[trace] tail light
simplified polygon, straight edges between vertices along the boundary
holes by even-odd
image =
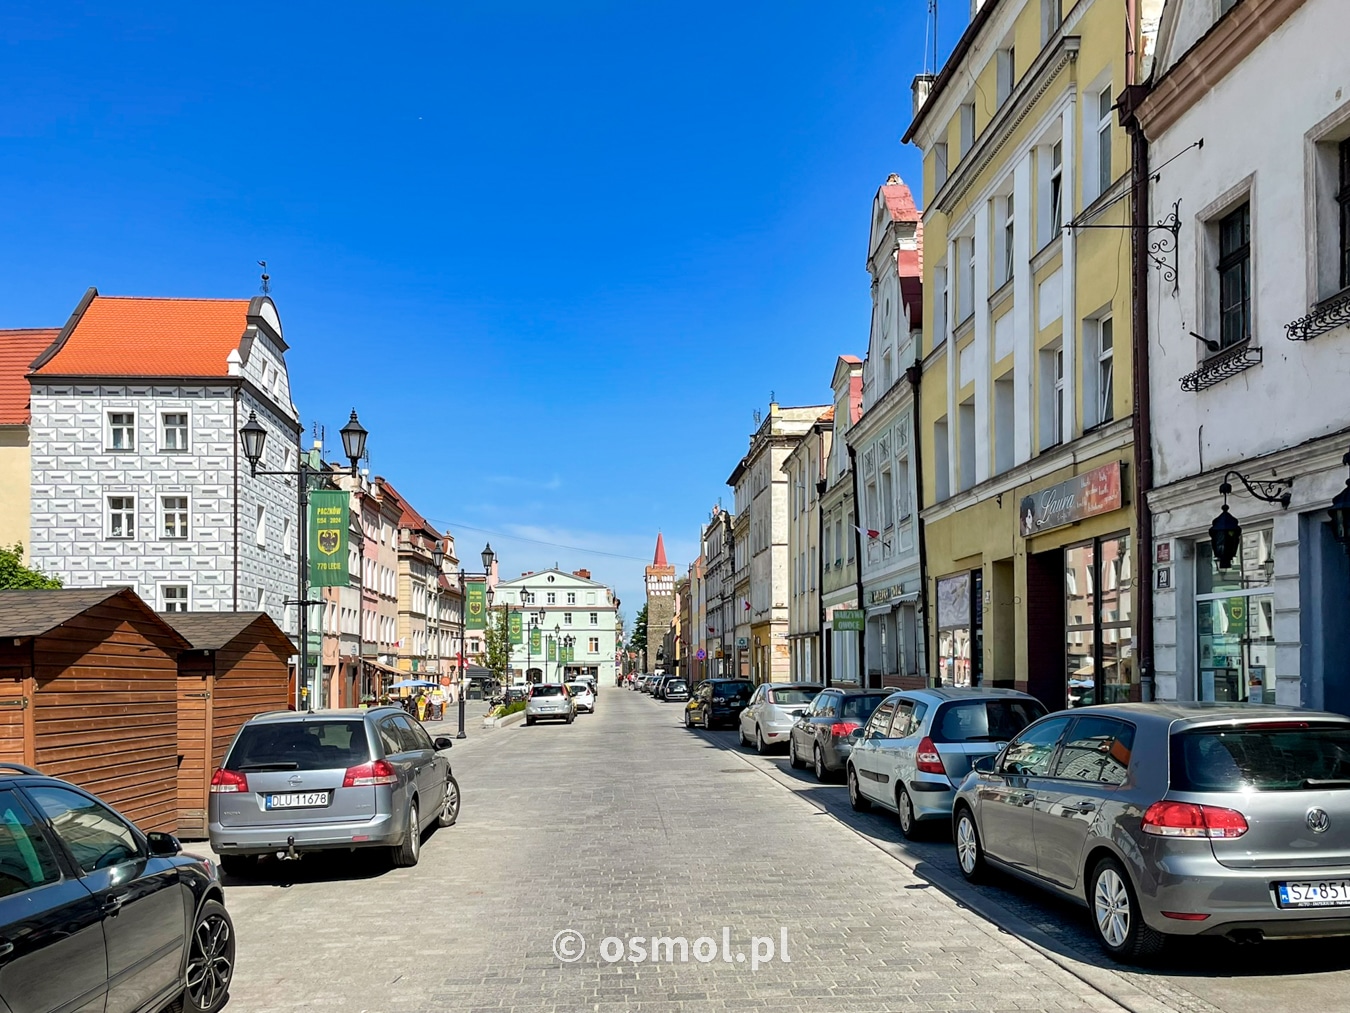
[[[859,725],[855,722],[835,722],[830,725],[830,732],[833,737],[840,738],[847,738]]]
[[[210,793],[240,793],[248,791],[247,777],[243,773],[221,768],[216,770],[212,777],[209,789]]]
[[[930,737],[926,736],[919,743],[916,754],[916,766],[918,771],[924,773],[945,775],[946,771],[940,755]]]
[[[1244,815],[1237,811],[1220,807],[1173,801],[1160,801],[1148,807],[1142,818],[1142,832],[1158,836],[1175,837],[1232,839],[1242,836],[1250,829]]]
[[[393,766],[387,760],[379,759],[372,762],[351,767],[346,770],[342,786],[345,788],[362,786],[391,785],[398,783],[398,776]]]

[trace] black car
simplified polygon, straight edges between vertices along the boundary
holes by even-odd
[[[683,702],[689,699],[689,690],[687,680],[676,677],[670,679],[663,685],[661,699],[670,702]]]
[[[698,684],[686,705],[683,719],[686,727],[698,726],[709,730],[719,724],[734,724],[746,706],[755,686],[749,679],[709,679]]]
[[[210,860],[183,854],[177,838],[165,833],[145,833],[95,796],[74,785],[20,764],[0,763],[0,1008],[10,1013],[46,1013],[51,1010],[104,1010],[116,1013],[181,1007],[187,1013],[214,1013],[226,1004],[235,961],[235,937],[217,870]]]

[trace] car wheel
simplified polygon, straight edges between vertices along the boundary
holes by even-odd
[[[526,716],[525,722],[527,726],[532,726],[535,722],[535,718],[530,716]]]
[[[737,725],[739,744],[744,747],[749,744],[744,732],[743,724],[741,724],[738,719]]]
[[[910,841],[918,838],[920,831],[920,825],[915,815],[912,800],[903,786],[897,788],[897,795],[896,799],[898,820],[902,834]]]
[[[963,806],[958,810],[954,834],[959,866],[964,877],[971,882],[978,882],[986,877],[987,867],[978,830],[971,810]]]
[[[815,775],[818,781],[825,782],[828,778],[828,771],[824,764],[823,757],[823,753],[818,744],[813,747],[813,765]]]
[[[705,731],[711,731],[711,721],[709,713],[706,710],[702,715],[702,726]]]
[[[762,732],[757,724],[755,732],[755,747],[757,752],[762,756],[766,753],[768,748],[763,739]]]
[[[457,781],[452,775],[448,774],[446,780],[442,804],[438,817],[438,827],[450,827],[456,823],[460,809],[460,793]]]
[[[248,878],[256,874],[258,866],[256,857],[249,855],[221,855],[218,863],[222,871],[233,878]]]
[[[692,723],[690,718],[689,711],[686,709],[684,712],[684,725],[686,729],[692,729]]]
[[[855,769],[850,764],[847,769],[847,780],[849,797],[851,806],[855,811],[863,812],[871,809],[871,803],[862,794],[859,787]]]
[[[416,865],[420,857],[420,828],[418,808],[416,800],[410,800],[408,806],[408,819],[403,840],[400,844],[393,847],[393,864],[397,867],[411,867]]]
[[[569,713],[565,720],[567,724],[573,723],[575,717],[575,713]]]
[[[197,916],[190,941],[182,994],[172,1008],[183,1013],[215,1013],[226,1005],[235,962],[235,940],[232,922],[224,906],[218,901],[211,899],[204,902]]]
[[[794,769],[799,769],[805,766],[804,762],[800,760],[797,754],[795,744],[795,739],[790,733],[789,740],[789,745],[788,749],[790,766]]]
[[[1153,956],[1162,949],[1166,937],[1144,923],[1136,896],[1128,875],[1118,861],[1109,857],[1101,859],[1093,871],[1088,890],[1093,925],[1102,948],[1116,960],[1134,962]]]

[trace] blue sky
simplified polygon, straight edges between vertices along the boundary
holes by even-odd
[[[718,498],[771,391],[783,405],[825,402],[835,355],[865,352],[869,295],[864,260],[871,195],[893,170],[919,189],[918,154],[898,143],[910,117],[909,81],[923,67],[925,0],[701,3],[576,0],[418,4],[230,4],[8,3],[0,15],[0,327],[61,325],[89,284],[106,294],[238,297],[258,292],[258,259],[267,259],[288,342],[294,396],[305,420],[338,429],[353,404],[370,432],[371,470],[390,478],[426,516],[453,530],[468,561],[491,539],[507,576],[560,563],[616,586],[630,618],[640,604],[641,574],[660,528],[677,567],[697,554],[697,530]],[[943,53],[964,22],[965,3],[944,10]]]

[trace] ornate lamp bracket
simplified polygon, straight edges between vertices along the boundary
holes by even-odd
[[[1225,498],[1233,492],[1229,479],[1235,476],[1253,497],[1262,501],[1272,503],[1279,502],[1283,509],[1289,508],[1292,493],[1289,491],[1293,484],[1293,479],[1273,479],[1266,481],[1254,481],[1235,470],[1230,470],[1225,475],[1219,491]]]

